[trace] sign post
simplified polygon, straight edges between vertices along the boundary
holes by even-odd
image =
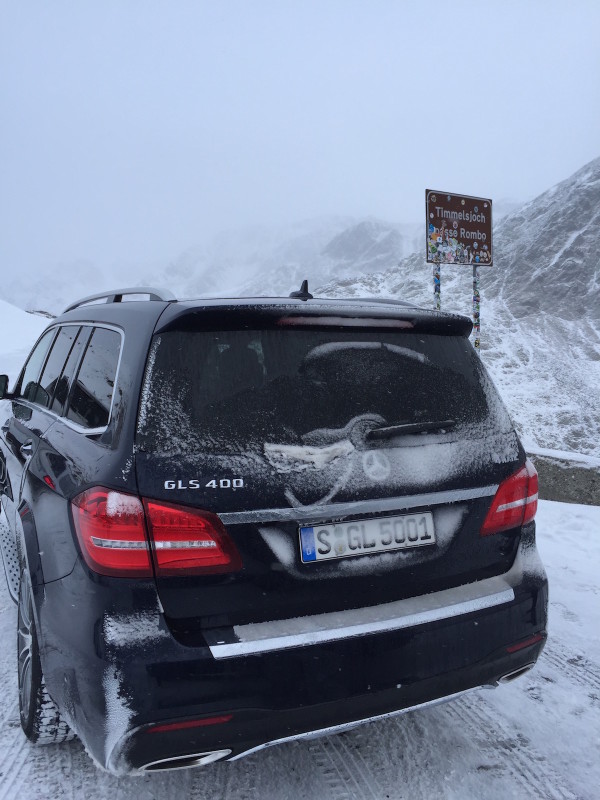
[[[479,265],[491,266],[493,262],[492,247],[492,199],[468,196],[433,190],[426,190],[426,261],[433,264],[434,294],[434,309],[441,310],[441,264],[462,266],[471,265],[473,272],[473,318],[474,346],[479,353],[480,345],[480,304]]]
[[[474,265],[473,269],[473,329],[474,340],[473,344],[478,353],[480,350],[480,299],[479,276],[479,269],[478,265]]]
[[[433,267],[434,296],[434,309],[441,310],[441,268],[439,263],[435,263]]]

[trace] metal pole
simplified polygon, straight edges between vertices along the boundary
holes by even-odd
[[[441,267],[439,262],[434,264],[433,269],[434,297],[434,304],[433,306],[435,310],[441,310]]]
[[[474,345],[476,351],[480,355],[480,297],[479,274],[479,266],[474,264],[473,267],[473,323]]]

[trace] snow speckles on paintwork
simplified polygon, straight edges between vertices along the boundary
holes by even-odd
[[[500,576],[406,599],[359,608],[238,626],[234,626],[234,631],[240,643],[256,644],[266,640],[273,640],[266,649],[277,649],[291,645],[290,637],[301,637],[303,646],[322,641],[332,641],[374,631],[397,630],[403,628],[412,628],[427,621],[468,614],[474,611],[511,601],[514,597],[514,591],[508,582]]]
[[[298,539],[293,539],[281,529],[274,527],[260,527],[259,532],[280,564],[290,568],[294,566],[297,555]]]
[[[523,540],[519,549],[515,563],[515,567],[519,569],[524,573],[536,577],[545,575],[545,569],[533,540]]]
[[[152,342],[149,353],[145,375],[141,393],[138,417],[138,426],[143,427],[146,423],[150,394],[154,372],[154,366],[158,349],[160,345],[161,337],[157,336]]]
[[[123,614],[105,615],[103,623],[104,638],[107,644],[122,648],[133,646],[151,644],[162,638],[169,638],[169,633],[161,624],[161,617],[157,609],[155,614],[148,612],[137,612],[129,614]]]
[[[112,491],[108,491],[106,505],[106,512],[109,517],[114,517],[126,515],[130,515],[135,516],[143,513],[143,509],[139,498],[131,495],[127,495]]]
[[[264,448],[265,455],[270,464],[275,468],[277,472],[284,473],[295,471],[301,471],[312,468],[321,469],[332,462],[341,457],[350,455],[355,449],[352,443],[346,439],[322,448],[312,446],[289,445],[265,443]]]
[[[434,519],[436,543],[439,548],[446,548],[450,543],[460,527],[468,512],[468,508],[466,504],[454,504],[434,510]]]
[[[110,665],[106,667],[103,676],[103,686],[105,697],[106,709],[105,732],[105,756],[107,763],[115,746],[128,731],[133,714],[123,690],[122,673],[117,666]]]
[[[124,482],[127,483],[131,474],[133,466],[133,457],[129,457],[126,461],[124,467],[121,471],[121,475]]]

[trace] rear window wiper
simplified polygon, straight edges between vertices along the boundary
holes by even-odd
[[[456,424],[456,420],[443,420],[441,421],[436,421],[412,423],[403,423],[395,425],[372,429],[367,433],[366,438],[372,440],[377,440],[391,438],[397,436],[442,430],[447,430],[453,428]]]

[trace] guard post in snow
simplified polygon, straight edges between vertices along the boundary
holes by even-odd
[[[441,265],[472,266],[473,276],[473,320],[474,346],[478,353],[480,348],[480,302],[479,269],[480,265],[491,266],[493,262],[492,247],[492,203],[491,199],[449,193],[442,191],[426,189],[426,260],[433,265],[434,297],[434,309],[441,310]]]

